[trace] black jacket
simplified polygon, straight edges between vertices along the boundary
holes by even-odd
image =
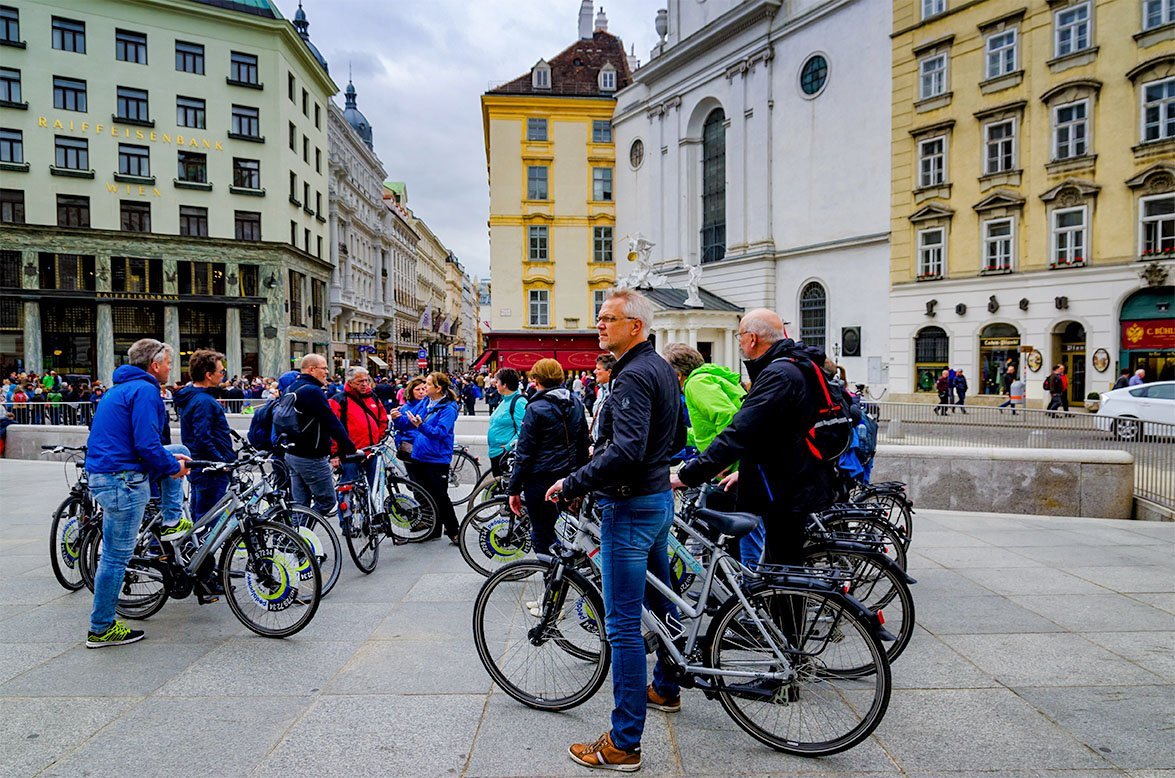
[[[686,430],[680,397],[680,386],[675,372],[647,340],[631,348],[615,363],[610,384],[611,390],[600,413],[600,433],[592,461],[569,476],[564,483],[563,494],[570,499],[595,490],[611,497],[627,498],[662,492],[669,488],[669,463],[672,455],[685,445]]]
[[[790,362],[776,360],[793,352],[798,346],[790,338],[775,343],[762,357],[746,362],[751,388],[732,421],[697,459],[686,464],[679,473],[679,478],[688,485],[697,485],[708,480],[733,463],[739,462],[738,509],[765,516],[822,510],[833,502],[832,466],[816,459],[807,448],[803,437],[815,421],[823,402],[819,397],[815,379]]]
[[[588,436],[584,406],[566,389],[561,387],[538,392],[526,406],[515,448],[515,461],[508,489],[510,495],[519,495],[526,483],[542,481],[548,485],[586,463],[588,459]]]
[[[331,454],[331,439],[338,443],[340,455],[352,453],[356,450],[345,428],[332,411],[321,382],[308,374],[301,373],[287,390],[296,394],[295,407],[298,412],[301,433],[292,441],[287,453],[306,458],[323,458]]]

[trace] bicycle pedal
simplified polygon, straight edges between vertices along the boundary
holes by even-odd
[[[220,600],[220,596],[202,595],[197,594],[197,601],[199,605],[206,605],[218,603]]]

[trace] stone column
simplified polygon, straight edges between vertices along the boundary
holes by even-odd
[[[692,347],[696,349],[698,342],[698,328],[694,327],[690,327],[688,330],[688,339],[686,342]]]
[[[240,310],[234,307],[229,307],[226,311],[226,369],[229,377],[242,375],[242,342]]]
[[[749,249],[771,247],[773,239],[772,220],[772,185],[773,167],[772,151],[771,116],[772,96],[769,92],[770,70],[773,66],[773,60],[758,64],[746,77],[746,108],[753,108],[754,115],[746,120],[742,140],[747,150],[761,156],[757,161],[748,160],[747,175],[743,180],[745,188],[743,218],[746,224],[745,243]],[[731,204],[729,198],[727,206],[729,216]]]
[[[722,358],[725,365],[734,369],[738,370],[736,348],[736,332],[727,328],[724,333],[723,343],[724,353]]]
[[[179,355],[180,343],[180,336],[178,306],[168,304],[164,309],[164,341],[174,348],[177,354],[173,359],[169,381],[174,383],[180,381],[181,371],[181,359]]]
[[[727,254],[740,252],[747,244],[747,234],[746,185],[749,177],[765,175],[762,168],[748,164],[746,139],[749,124],[756,119],[760,122],[766,121],[765,107],[762,116],[754,116],[756,109],[746,104],[747,72],[743,70],[729,75],[729,105],[725,106],[726,114],[725,149],[726,179],[731,185],[726,188],[726,240]],[[760,162],[766,162],[766,149],[760,149]]]
[[[96,285],[96,291],[101,292],[110,292],[112,288],[111,256],[106,256],[99,255],[95,257]]]
[[[32,371],[41,372],[43,368],[42,332],[39,301],[25,301],[23,305],[23,327],[24,367],[26,371]]]
[[[107,387],[111,387],[115,361],[113,334],[112,307],[110,303],[98,303],[97,308],[96,333],[96,350],[98,379]]]

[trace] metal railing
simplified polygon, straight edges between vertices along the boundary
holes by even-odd
[[[28,425],[77,426],[89,426],[92,422],[96,407],[94,403],[88,401],[78,402],[30,402],[20,403],[2,403],[7,411],[12,423]],[[267,401],[263,399],[218,399],[226,413],[251,413],[254,408],[264,405]],[[171,400],[164,400],[171,420],[178,420],[178,415]]]
[[[870,404],[879,411],[879,444],[920,445],[980,448],[985,447],[1122,450],[1134,455],[1134,496],[1175,509],[1175,422],[1168,424],[1084,413],[975,406],[949,406],[915,403],[885,403]]]

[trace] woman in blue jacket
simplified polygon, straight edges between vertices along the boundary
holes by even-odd
[[[406,464],[411,461],[412,450],[417,434],[416,426],[410,421],[411,416],[421,416],[427,408],[428,400],[425,394],[425,378],[419,376],[413,378],[407,385],[404,393],[405,401],[402,406],[391,410],[389,415],[395,432],[395,440],[399,459]]]
[[[415,429],[411,462],[406,464],[411,477],[429,492],[437,504],[441,526],[437,527],[430,539],[439,537],[441,529],[453,545],[458,544],[458,524],[448,492],[448,476],[453,453],[455,423],[459,412],[457,397],[447,376],[439,371],[427,375],[424,385],[427,402],[422,413],[409,412],[405,414]]]

